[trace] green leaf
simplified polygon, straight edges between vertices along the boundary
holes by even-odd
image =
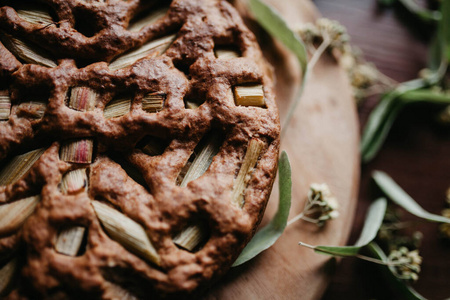
[[[360,148],[361,148],[362,161],[365,163],[369,161],[377,154],[385,140],[391,127],[394,122],[397,115],[406,103],[399,100],[399,96],[409,91],[410,91],[422,88],[428,85],[427,81],[423,79],[416,79],[404,83],[400,85],[394,90],[384,95],[377,106],[372,111],[364,128],[361,140]]]
[[[399,95],[395,98],[387,97],[383,97],[379,104],[373,111],[368,121],[363,134],[361,143],[362,161],[367,162],[371,160],[378,152],[381,148],[397,116],[404,106],[413,103],[423,102],[433,104],[439,104],[450,105],[450,96],[448,93],[436,91],[431,89],[420,89],[418,90],[410,90]]]
[[[364,128],[361,140],[361,158],[363,163],[366,163],[372,159],[378,152],[383,144],[396,117],[400,111],[403,105],[396,99],[396,92],[392,92],[382,97],[382,98],[377,106],[372,111]]]
[[[434,36],[429,48],[428,55],[428,68],[431,70],[436,71],[440,66],[442,62],[444,54],[445,48],[442,34],[439,34],[440,29],[438,29],[438,31],[435,36]]]
[[[447,71],[448,65],[448,60],[444,53],[450,53],[450,1],[443,1],[444,3],[441,8],[441,13],[442,17],[439,23],[436,42],[430,49],[430,65],[431,73],[425,78],[420,78],[400,84],[397,88],[383,96],[376,108],[372,111],[364,128],[360,146],[361,150],[362,162],[366,163],[376,156],[383,144],[396,117],[404,106],[416,102],[443,103],[447,100],[435,93],[426,94],[426,92],[422,91],[415,94],[414,91],[435,85],[441,81]],[[419,93],[424,97],[419,99]]]
[[[402,103],[425,102],[435,104],[443,104],[447,105],[450,104],[450,94],[444,91],[439,91],[431,89],[422,89],[420,90],[416,90],[407,92],[400,96],[399,97]]]
[[[427,22],[434,21],[439,21],[441,18],[441,13],[438,11],[429,10],[425,8],[420,6],[415,0],[399,0],[406,9],[411,13],[419,18],[423,21]]]
[[[269,34],[278,39],[289,49],[295,54],[301,66],[303,74],[306,72],[307,62],[307,54],[306,49],[300,37],[292,31],[278,12],[273,8],[258,0],[250,0],[249,5],[250,10],[258,22]]]
[[[430,213],[426,211],[416,202],[399,186],[395,182],[392,178],[385,173],[380,171],[374,171],[372,175],[375,182],[378,186],[393,202],[402,207],[409,212],[417,217],[425,219],[429,221],[445,223],[450,223],[450,219],[442,216]]]
[[[371,204],[367,213],[363,229],[361,234],[354,246],[313,246],[312,248],[318,253],[331,255],[338,256],[354,256],[358,254],[361,249],[374,240],[381,225],[384,217],[387,205],[387,200],[384,198],[379,198]],[[302,245],[306,244],[300,243]]]
[[[308,55],[304,44],[299,35],[292,31],[279,13],[273,8],[267,5],[260,0],[249,0],[249,9],[252,13],[260,25],[272,36],[279,40],[289,49],[294,53],[298,60],[302,71],[302,81],[295,98],[293,102],[290,106],[286,117],[282,127],[282,136],[284,136],[286,130],[299,102],[304,89],[304,85],[307,71]]]
[[[443,41],[445,45],[444,52],[446,55],[447,64],[450,60],[450,1],[446,0],[443,0],[441,5],[442,21],[441,21],[439,29],[442,33]]]
[[[292,181],[291,178],[291,169],[288,157],[285,151],[282,151],[279,163],[279,204],[277,212],[274,217],[270,222],[270,223],[257,232],[250,242],[247,245],[232,266],[235,267],[240,265],[250,260],[273,245],[282,234],[286,226],[291,204]]]
[[[381,5],[386,6],[390,6],[394,5],[397,1],[398,0],[378,0],[378,3]]]
[[[397,278],[388,266],[379,265],[379,267],[382,271],[382,274],[385,279],[392,287],[396,289],[398,293],[402,296],[402,299],[409,300],[427,300],[422,296],[409,285]],[[366,248],[368,252],[370,252],[371,256],[379,259],[383,261],[383,262],[387,262],[387,257],[383,250],[379,247],[377,243],[371,241]]]

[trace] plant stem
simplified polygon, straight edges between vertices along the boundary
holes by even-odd
[[[314,53],[308,64],[309,71],[310,70],[312,70],[319,59],[330,44],[330,39],[324,36],[323,41]]]
[[[293,223],[303,218],[304,216],[304,211],[294,217],[290,220],[288,221],[287,226],[289,226]]]
[[[288,221],[287,226],[288,226],[297,221],[301,219],[302,219],[309,222],[316,223],[315,220],[311,219],[312,218],[305,217],[305,215],[311,213],[310,209],[316,204],[319,199],[319,195],[315,195],[317,196],[312,200],[308,197],[308,201],[307,201],[303,210],[301,213],[295,216],[290,220]]]
[[[439,104],[450,104],[450,94],[441,92],[436,92],[429,90],[412,90],[414,91],[409,91],[399,96],[400,101],[417,102],[429,102]]]
[[[400,260],[396,262],[389,261],[385,261],[375,258],[362,255],[358,254],[357,253],[354,257],[367,261],[378,264],[382,265],[389,266],[403,265],[409,262],[409,260]],[[299,241],[298,245],[306,247],[314,250],[317,248],[316,247]],[[331,252],[325,251],[327,250],[320,249],[320,252],[332,255],[332,256],[349,257],[347,256],[341,256]]]

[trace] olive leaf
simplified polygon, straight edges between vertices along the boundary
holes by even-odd
[[[360,147],[361,151],[361,159],[363,163],[370,161],[377,154],[385,140],[394,121],[403,106],[404,105],[396,101],[397,93],[391,92],[382,97],[379,103],[372,111],[365,126],[362,134]]]
[[[277,212],[274,217],[270,222],[270,223],[257,232],[250,242],[247,245],[232,266],[235,267],[240,265],[250,260],[273,245],[282,234],[286,226],[291,204],[291,192],[292,188],[291,169],[288,157],[285,151],[282,151],[279,163],[279,204]]]
[[[373,109],[364,128],[362,135],[360,148],[361,150],[362,162],[366,163],[375,157],[383,144],[397,116],[401,110],[406,105],[417,102],[433,103],[438,104],[447,104],[448,95],[440,94],[430,89],[425,89],[426,87],[434,85],[440,82],[446,73],[448,65],[448,59],[445,54],[450,52],[450,39],[448,31],[450,31],[450,11],[448,1],[444,1],[441,8],[442,17],[439,23],[437,36],[435,44],[430,49],[430,73],[424,78],[415,79],[401,84],[391,91],[384,95],[375,109]],[[421,91],[416,93],[416,89]]]
[[[378,3],[385,6],[391,6],[397,2],[397,0],[378,0]]]
[[[433,222],[450,223],[450,219],[442,216],[430,213],[425,210],[406,193],[390,176],[385,173],[381,171],[375,171],[372,173],[372,177],[379,188],[394,202],[412,214],[416,216]]]
[[[442,33],[439,32],[443,29],[439,28],[438,29],[431,42],[427,56],[428,56],[428,68],[432,70],[437,70],[440,66],[443,60],[443,57],[445,52],[445,48],[444,37]]]
[[[378,0],[378,3],[385,6],[392,6],[397,3],[399,3],[409,11],[409,12],[417,17],[423,21],[427,22],[438,21],[441,17],[441,15],[439,11],[430,10],[425,8],[421,6],[414,0]]]
[[[356,243],[352,246],[311,246],[307,244],[300,242],[299,244],[313,249],[317,252],[322,254],[326,254],[336,256],[355,256],[359,254],[360,250],[366,246],[372,241],[374,240],[381,225],[386,211],[387,204],[387,200],[384,198],[379,198],[371,204],[367,213],[365,221],[362,232],[359,238]]]
[[[445,46],[444,52],[446,57],[447,63],[450,61],[450,2],[448,1],[441,1],[441,5],[442,19],[440,23],[439,30],[440,30],[444,40]]]
[[[249,5],[250,10],[258,22],[270,35],[278,39],[289,49],[295,54],[300,64],[303,73],[305,73],[307,66],[307,53],[303,42],[299,36],[291,30],[285,21],[276,10],[259,0],[250,0]]]
[[[363,134],[361,143],[362,161],[367,162],[371,160],[378,152],[385,140],[398,114],[405,105],[421,102],[433,104],[441,104],[450,105],[450,94],[444,92],[431,89],[421,89],[417,90],[413,89],[397,96],[395,99],[391,97],[383,97],[379,104],[372,112]]]
[[[362,134],[360,147],[361,151],[362,160],[364,163],[369,161],[377,154],[385,140],[391,127],[397,115],[407,102],[406,100],[402,102],[399,97],[405,93],[414,90],[422,88],[428,85],[427,79],[416,79],[404,83],[400,85],[394,90],[384,95],[375,109],[373,109],[369,117]]]
[[[388,259],[386,255],[376,242],[369,243],[365,249],[372,255],[370,256],[376,258],[386,263],[386,265],[379,265],[382,271],[382,274],[386,281],[394,288],[395,288],[402,297],[402,299],[409,300],[427,300],[422,296],[415,290],[409,285],[395,276],[395,275],[391,270],[389,266],[387,265]]]
[[[408,92],[404,93],[403,95],[399,96],[401,102],[405,103],[421,102],[425,102],[435,104],[446,104],[446,105],[450,104],[450,94],[446,92],[432,89],[422,89],[420,90],[415,90]]]
[[[430,10],[425,8],[421,6],[414,0],[399,0],[400,3],[411,13],[416,16],[423,21],[428,22],[433,21],[437,21],[441,19],[441,13],[438,11]]]
[[[290,106],[282,128],[282,136],[283,136],[293,115],[303,92],[307,69],[308,61],[308,57],[305,45],[299,35],[290,29],[288,25],[278,12],[273,8],[264,3],[260,0],[249,0],[249,9],[256,19],[259,24],[272,36],[279,40],[290,50],[294,53],[300,65],[302,74],[302,80],[296,96],[293,102]]]

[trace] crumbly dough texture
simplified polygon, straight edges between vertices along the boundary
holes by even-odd
[[[56,23],[46,26],[30,23],[18,16],[14,0],[0,7],[0,31],[38,45],[58,60],[58,67],[49,68],[34,64],[24,64],[0,43],[0,89],[9,91],[12,101],[10,120],[0,122],[0,157],[2,166],[15,155],[42,147],[48,148],[26,175],[14,184],[0,187],[0,205],[40,193],[41,199],[34,212],[19,230],[7,236],[0,236],[0,267],[13,257],[18,257],[19,268],[11,291],[5,299],[118,299],[117,286],[139,299],[193,297],[226,272],[254,233],[264,211],[275,176],[278,156],[280,127],[270,72],[254,37],[228,2],[208,0],[174,0],[163,18],[137,32],[127,31],[128,23],[139,13],[167,2],[138,1],[44,0]],[[107,234],[97,217],[91,204],[93,199],[107,203],[144,227],[148,236],[161,258],[161,266],[157,267],[127,250]],[[176,178],[202,138],[209,132],[223,136],[222,146],[206,173],[183,188],[176,185]],[[242,209],[231,203],[231,193],[249,141],[256,138],[263,141],[265,145],[245,191],[245,203]],[[130,67],[114,71],[108,69],[108,63],[117,56],[144,43],[171,34],[176,34],[176,39],[164,54],[147,56]],[[88,165],[67,163],[59,159],[60,144],[66,140],[89,137],[95,140],[94,162]],[[56,237],[61,228],[83,225],[87,230],[83,253],[75,257],[59,254],[54,250]],[[209,240],[199,249],[191,253],[178,247],[172,241],[173,236],[195,220],[203,220],[209,229]],[[266,108],[235,106],[231,87],[247,83],[263,83]],[[89,186],[87,192],[64,196],[57,187],[66,171],[88,167]],[[87,86],[99,94],[94,111],[80,112],[66,106],[70,87]],[[104,119],[103,109],[117,94],[129,94],[133,98],[130,112],[122,117]],[[166,96],[163,110],[157,113],[142,111],[141,98],[149,92],[163,92]],[[163,154],[156,156],[145,155],[137,146],[144,137],[156,137],[168,142]],[[24,108],[18,110],[18,104],[32,100],[36,95],[49,101],[42,119],[32,119]],[[124,158],[137,168],[145,180],[145,187],[135,182],[113,158],[118,156]],[[233,46],[241,52],[242,57],[226,60],[215,58],[214,49],[221,46]],[[185,99],[201,99],[205,102],[198,109],[185,109]],[[92,33],[83,32],[87,27]]]

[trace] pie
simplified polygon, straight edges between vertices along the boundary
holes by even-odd
[[[264,59],[254,36],[246,27],[238,14],[228,2],[208,0],[143,1],[133,0],[46,0],[41,2],[23,1],[4,1],[0,9],[0,291],[5,299],[139,299],[196,297],[228,270],[254,233],[261,219],[275,178],[279,149],[280,126],[270,69]]]

